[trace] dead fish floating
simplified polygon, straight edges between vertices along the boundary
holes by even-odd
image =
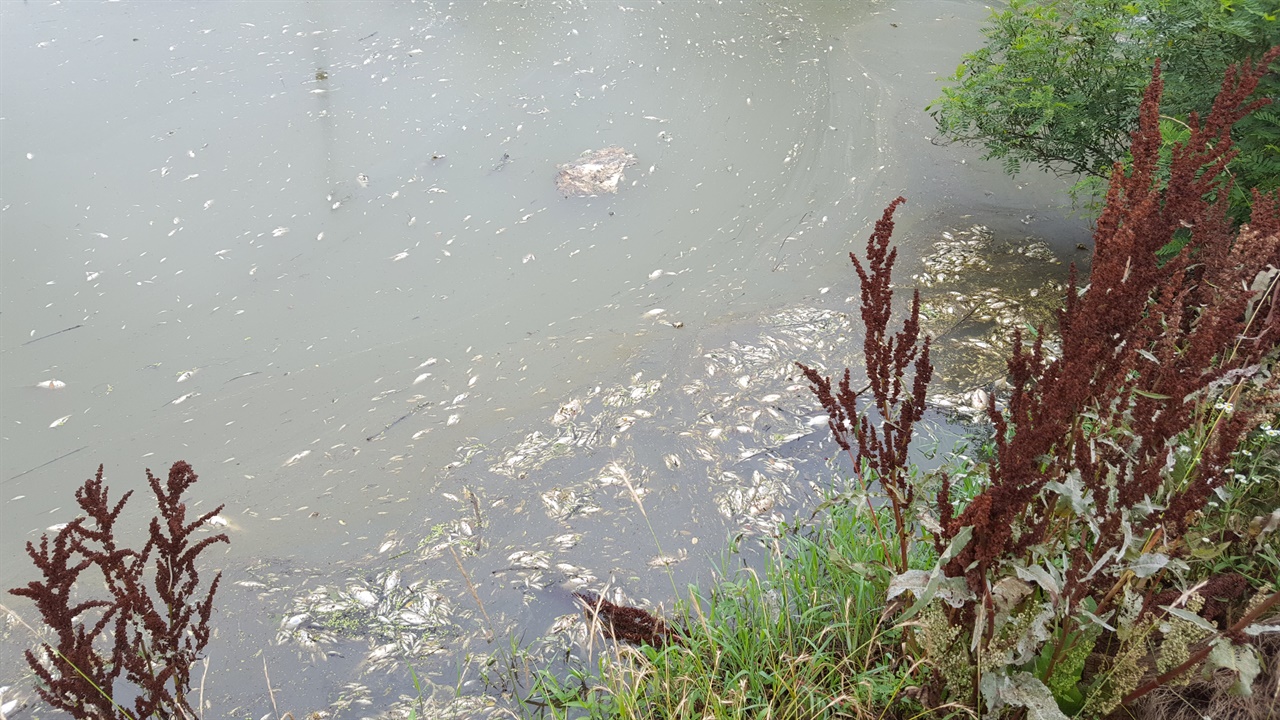
[[[575,161],[557,166],[558,174],[556,178],[557,189],[566,197],[575,196],[593,196],[605,193],[616,194],[623,179],[623,171],[636,163],[636,157],[619,146],[611,146],[595,151],[586,151]]]
[[[56,390],[62,389],[66,387],[66,383],[56,379],[50,379],[36,384],[36,387],[45,389]]]

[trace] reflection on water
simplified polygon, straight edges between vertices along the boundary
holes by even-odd
[[[829,474],[823,419],[792,371],[794,359],[836,370],[857,363],[847,252],[893,195],[911,196],[898,235],[910,267],[945,230],[1055,210],[1057,185],[1009,181],[961,151],[931,146],[924,107],[986,14],[977,2],[865,2],[487,3],[81,3],[0,5],[3,96],[0,195],[3,367],[0,543],[12,549],[71,516],[71,490],[101,462],[116,490],[141,487],[142,471],[186,458],[200,474],[203,503],[225,503],[232,536],[208,683],[211,713],[260,716],[271,707],[256,652],[270,662],[281,709],[375,712],[407,690],[406,660],[427,680],[474,695],[482,691],[476,663],[512,636],[540,637],[573,610],[570,590],[611,588],[634,602],[669,602],[674,588],[705,574],[729,535],[766,532]],[[564,198],[556,185],[557,167],[611,146],[635,155],[609,195]],[[8,633],[0,684],[17,684],[25,636]],[[29,569],[14,561],[0,567],[5,588],[24,580]]]

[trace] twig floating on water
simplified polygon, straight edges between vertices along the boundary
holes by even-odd
[[[414,408],[383,428],[382,430],[366,438],[366,442],[371,442],[381,437],[396,425],[420,411],[423,408],[430,405],[432,401],[425,401],[414,407]]]
[[[28,470],[8,478],[6,481],[11,481],[31,473],[35,471],[83,450],[89,446],[87,445],[78,448]]]
[[[22,344],[24,346],[55,336],[59,334],[83,327],[83,324],[79,324],[30,340]]]
[[[812,211],[806,212],[792,229],[782,240],[779,247],[777,261],[771,271],[776,271],[780,265],[782,257],[781,252],[786,241],[788,240],[798,227],[803,224]]]
[[[254,375],[261,374],[261,371],[250,371],[234,377],[224,382],[224,385],[236,380]]]
[[[448,544],[447,546],[459,570],[462,575],[473,598],[477,603],[489,627],[485,632],[487,641],[492,642],[494,635],[493,624],[468,574],[460,561],[459,557],[454,549],[452,544]]]

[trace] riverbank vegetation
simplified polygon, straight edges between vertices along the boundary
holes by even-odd
[[[985,417],[993,431],[950,456],[941,469],[925,473],[908,460],[915,424],[922,419],[932,370],[929,337],[920,337],[918,292],[896,330],[890,330],[894,307],[893,201],[878,223],[862,258],[850,254],[860,283],[866,377],[799,366],[829,418],[830,431],[848,462],[811,519],[779,528],[769,547],[766,572],[736,571],[712,588],[692,589],[665,625],[676,630],[635,646],[618,646],[595,667],[539,673],[525,707],[558,717],[707,718],[1121,718],[1266,718],[1280,708],[1280,557],[1275,546],[1280,516],[1280,383],[1273,371],[1280,348],[1280,193],[1252,190],[1250,223],[1238,227],[1229,215],[1235,151],[1230,129],[1259,105],[1250,98],[1280,49],[1228,73],[1207,118],[1188,117],[1185,141],[1166,146],[1160,126],[1163,80],[1158,62],[1142,98],[1126,162],[1116,161],[1097,229],[1089,284],[1072,274],[1057,325],[1016,331],[1005,392],[986,396]],[[610,617],[586,608],[607,637]]]
[[[1257,60],[1280,42],[1280,20],[1275,3],[1264,0],[1082,0],[1012,0],[1005,9],[994,13],[984,30],[985,46],[965,56],[942,95],[929,109],[943,139],[986,148],[986,158],[1001,160],[1010,175],[1029,165],[1082,178],[1076,189],[1085,198],[1104,192],[1114,162],[1129,162],[1128,139],[1138,120],[1137,109],[1149,67],[1160,58],[1166,87],[1160,120],[1161,140],[1165,149],[1187,139],[1191,112],[1208,113],[1219,78],[1230,64]],[[1280,186],[1280,112],[1272,106],[1241,119],[1232,130],[1237,153],[1230,163],[1232,212],[1237,221],[1247,220],[1252,188],[1268,193]],[[1280,72],[1263,77],[1259,96],[1280,95]]]

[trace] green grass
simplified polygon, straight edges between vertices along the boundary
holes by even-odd
[[[662,648],[605,644],[607,649],[558,669],[532,669],[532,684],[523,695],[525,715],[550,718],[695,719],[728,720],[742,718],[892,720],[977,717],[969,708],[925,711],[915,699],[932,681],[912,634],[914,622],[900,623],[902,605],[886,611],[885,594],[892,575],[865,502],[857,489],[831,490],[807,520],[780,526],[777,537],[763,542],[762,570],[728,569],[710,589],[691,588],[669,616],[682,631],[682,641]],[[1193,549],[1189,558],[1193,576],[1206,576],[1229,571],[1244,573],[1254,588],[1265,588],[1280,568],[1274,539],[1249,535],[1249,520],[1280,506],[1280,434],[1259,429],[1240,447],[1231,479],[1187,538],[1205,547]],[[946,469],[952,479],[953,498],[963,504],[987,483],[980,439],[950,453]],[[928,569],[938,560],[929,543],[917,535],[912,543],[911,568]],[[888,508],[881,508],[880,525],[890,525]],[[923,476],[915,481],[927,487],[937,480]]]
[[[538,712],[554,717],[681,718],[853,718],[912,717],[895,711],[912,705],[902,692],[913,684],[910,661],[892,651],[902,643],[901,631],[882,618],[885,588],[889,578],[882,549],[868,539],[875,537],[866,508],[832,495],[818,521],[785,528],[767,550],[764,573],[740,569],[705,593],[693,588],[674,613],[683,629],[683,642],[665,647],[618,647],[595,668],[575,667],[562,677],[541,671],[529,696],[538,699]],[[921,568],[932,559],[921,556]]]

